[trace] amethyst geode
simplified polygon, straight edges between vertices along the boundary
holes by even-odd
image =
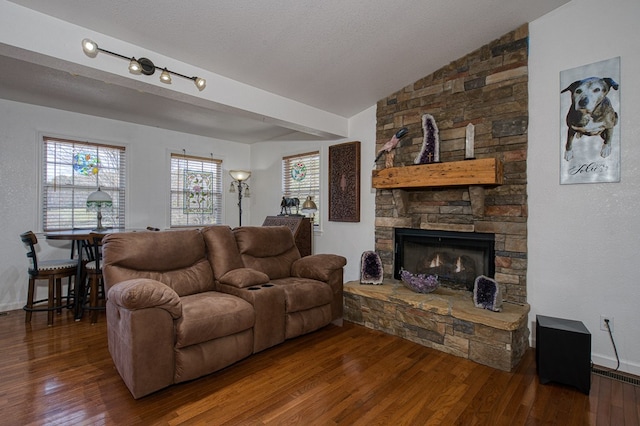
[[[381,260],[378,254],[374,251],[364,251],[361,257],[361,275],[360,284],[371,284],[378,285],[382,284],[383,278],[383,269]]]
[[[479,308],[482,308],[497,312],[501,311],[502,307],[502,296],[500,288],[498,284],[494,279],[481,275],[475,279],[474,285],[473,298],[475,306]]]
[[[413,291],[420,293],[430,293],[437,289],[439,285],[438,276],[436,275],[414,274],[406,270],[401,269],[400,274],[402,280],[405,286]]]

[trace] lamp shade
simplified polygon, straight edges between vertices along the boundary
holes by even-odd
[[[111,208],[113,203],[111,197],[106,192],[101,191],[100,186],[97,191],[90,193],[87,199],[86,204],[87,210],[92,211],[97,211]]]
[[[305,201],[302,206],[302,212],[308,214],[317,212],[318,208],[314,201],[312,200],[312,196],[307,196],[306,200]]]
[[[229,173],[234,180],[239,181],[244,181],[250,178],[251,174],[251,172],[250,171],[238,170],[231,170]]]

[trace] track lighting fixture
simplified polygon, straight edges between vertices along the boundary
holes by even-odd
[[[128,70],[133,74],[140,75],[138,74],[150,75],[154,74],[156,69],[162,70],[160,77],[160,81],[167,84],[171,84],[172,80],[171,75],[178,76],[187,79],[192,80],[199,91],[202,91],[206,86],[206,79],[196,76],[190,77],[170,70],[165,67],[156,67],[150,59],[146,58],[141,58],[129,57],[100,48],[95,42],[89,39],[82,39],[82,47],[85,54],[91,58],[95,58],[99,51],[129,61]]]
[[[165,67],[160,76],[160,81],[167,84],[171,84],[171,77],[169,73]]]
[[[139,62],[134,58],[132,58],[129,65],[129,71],[133,74],[141,74],[142,67],[141,66]]]

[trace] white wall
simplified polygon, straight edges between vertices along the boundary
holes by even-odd
[[[640,4],[637,0],[575,0],[530,24],[529,93],[530,122],[529,127],[528,176],[529,206],[528,235],[529,268],[527,278],[528,300],[531,306],[530,323],[533,331],[536,313],[582,321],[592,334],[592,359],[597,364],[609,367],[616,365],[613,347],[607,333],[600,330],[599,321],[601,313],[614,318],[614,337],[621,360],[621,370],[640,375],[640,224],[636,221],[640,204],[640,142],[640,85],[635,81],[640,64],[639,26]],[[622,167],[620,183],[559,185],[560,143],[560,71],[611,58],[621,56],[620,119],[617,128],[621,136]]]
[[[265,142],[252,145],[251,210],[252,208],[252,225],[261,225],[266,216],[279,214],[282,194],[281,179],[282,156],[303,153],[319,149],[321,156],[321,166],[322,198],[325,202],[319,206],[322,217],[321,231],[314,234],[314,253],[335,253],[346,257],[348,262],[345,271],[345,281],[359,279],[360,257],[363,251],[374,249],[375,192],[371,188],[371,177],[375,155],[376,107],[372,106],[349,120],[349,138],[339,140],[311,142],[307,141]],[[328,198],[328,189],[326,184],[328,180],[328,146],[349,141],[361,141],[361,189],[360,222],[354,223],[328,221],[328,211],[326,202]]]
[[[227,193],[231,178],[226,171],[232,169],[250,169],[250,145],[235,143],[110,120],[4,100],[0,100],[0,206],[0,311],[21,308],[26,300],[28,262],[25,249],[18,237],[20,233],[29,230],[41,233],[42,227],[38,200],[40,134],[124,145],[127,150],[128,170],[126,228],[143,228],[149,225],[164,228],[169,227],[168,210],[169,182],[168,174],[170,151],[181,152],[184,148],[187,154],[209,157],[212,152],[214,157],[223,160],[225,205],[223,221],[235,227],[238,223],[236,194]],[[43,258],[67,257],[69,252],[65,243],[47,241],[39,235]],[[249,221],[252,215],[247,205],[242,218]],[[60,246],[60,250],[49,250],[50,246]]]

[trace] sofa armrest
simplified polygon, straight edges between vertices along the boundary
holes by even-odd
[[[332,272],[343,268],[346,264],[346,259],[345,257],[333,254],[317,254],[304,257],[297,260],[292,264],[291,271],[291,275],[297,277],[314,279],[326,282],[330,279]]]
[[[148,308],[158,308],[166,310],[174,320],[182,316],[182,307],[179,296],[174,290],[160,282],[152,279],[142,278],[137,278],[121,282],[115,285],[109,290],[108,297],[113,304],[119,307],[129,310],[136,310]]]
[[[262,272],[248,268],[240,268],[229,271],[219,278],[219,283],[238,288],[243,288],[269,283],[269,276]]]
[[[174,345],[175,339],[174,322],[182,313],[182,307],[179,297],[172,289],[157,281],[150,279],[137,278],[120,282],[111,287],[108,292],[106,307],[108,349],[116,368],[132,395],[136,399],[161,389],[174,383],[175,361]]]

